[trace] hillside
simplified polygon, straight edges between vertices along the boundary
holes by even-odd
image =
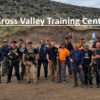
[[[65,18],[69,17],[71,18],[75,18],[82,19],[83,17],[87,17],[88,19],[91,18],[91,19],[98,18],[100,17],[100,9],[96,8],[85,7],[70,5],[71,4],[66,4],[58,2],[47,0],[0,0],[0,18],[7,19],[12,19],[10,18],[17,19],[24,18],[24,17],[28,18],[32,17],[39,18],[44,18],[48,17],[57,18],[59,19],[60,17]],[[31,28],[35,29],[33,28],[35,27],[0,27],[0,37],[4,37],[7,36],[7,37],[14,34],[21,32],[25,32]],[[70,30],[68,31],[67,29],[67,33],[70,32],[71,31],[72,33],[74,29],[74,31],[79,31],[79,33],[83,33],[84,31],[89,29],[93,31],[97,29],[97,32],[100,28],[99,26],[97,27],[91,26],[93,27],[85,26],[78,26],[76,27],[66,27],[66,29],[64,31],[68,28],[70,28]],[[39,32],[39,33],[43,33],[41,32],[43,31]],[[44,30],[43,28],[40,29]],[[82,29],[83,31],[83,32],[81,31]],[[56,27],[51,27],[54,28]],[[54,34],[53,32],[52,34]]]
[[[82,19],[83,16],[85,16],[85,17],[93,19],[94,18],[99,18],[100,16],[100,9],[96,8],[92,8],[86,7],[75,6],[71,5],[58,2],[56,2],[48,0],[0,0],[0,17],[3,18],[14,18],[19,19],[20,17],[24,17],[28,18],[30,17],[43,18],[48,17],[57,18],[61,17],[65,18],[68,17],[73,18],[77,18]]]

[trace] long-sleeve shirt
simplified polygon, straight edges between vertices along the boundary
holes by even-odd
[[[84,64],[83,63],[83,52],[80,50],[76,50],[78,51],[71,50],[70,54],[69,59],[72,59],[74,61],[75,58],[76,67],[77,66]],[[71,66],[75,65],[73,64],[75,63],[71,63]],[[72,55],[74,54],[74,58],[73,57]]]
[[[1,48],[1,52],[3,56],[6,56],[6,53],[8,49],[10,46],[11,45],[4,46],[4,44]]]

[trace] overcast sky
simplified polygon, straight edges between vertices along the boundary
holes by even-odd
[[[52,0],[50,1],[55,1],[69,4],[81,6],[91,7],[100,8],[100,0]]]

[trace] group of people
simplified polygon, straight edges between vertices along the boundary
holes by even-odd
[[[3,41],[3,45],[0,49],[0,65],[2,65],[2,76],[7,75],[7,81],[4,83],[10,83],[11,81],[13,66],[15,70],[15,74],[17,78],[19,84],[21,79],[22,81],[25,74],[27,80],[26,83],[27,84],[31,83],[30,82],[30,74],[31,68],[32,68],[34,84],[37,84],[40,79],[40,72],[41,66],[43,63],[44,73],[44,77],[47,81],[48,77],[48,68],[49,66],[51,82],[60,83],[66,84],[66,66],[68,66],[68,69],[69,77],[74,79],[74,83],[73,87],[77,87],[78,85],[78,80],[77,73],[79,73],[79,77],[81,82],[81,86],[87,89],[88,83],[90,88],[94,87],[93,86],[92,77],[92,68],[96,74],[96,84],[95,88],[98,88],[100,83],[100,37],[97,37],[97,41],[94,42],[92,47],[93,48],[89,49],[89,44],[85,43],[84,42],[84,38],[82,37],[80,37],[80,42],[76,44],[76,43],[73,44],[70,42],[68,37],[65,37],[65,41],[60,43],[60,45],[58,49],[55,45],[55,42],[53,41],[50,42],[50,39],[48,38],[45,40],[41,40],[40,42],[40,46],[39,46],[36,48],[34,48],[32,41],[27,40],[25,41],[25,45],[23,45],[24,41],[21,39],[19,39],[19,43],[18,45],[16,41],[12,41],[10,46],[6,40]],[[19,73],[19,63],[21,66],[21,73]],[[0,81],[1,83],[1,79],[0,77]]]

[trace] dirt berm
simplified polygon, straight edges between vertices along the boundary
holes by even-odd
[[[67,36],[68,33],[70,32],[79,33],[80,35],[80,36],[84,37],[86,41],[88,41],[92,39],[92,36],[91,35],[93,30],[96,34],[97,37],[99,34],[100,29],[93,29],[81,30],[77,30],[70,28],[72,27],[64,26],[46,26],[48,27],[44,26],[40,26],[42,27],[33,27],[26,31],[20,31],[17,33],[13,35],[10,35],[6,37],[0,38],[0,42],[2,42],[2,40],[6,38],[9,42],[13,40],[19,40],[17,39],[21,38],[25,40],[28,39],[34,41],[34,43],[39,43],[39,40],[42,39],[46,39],[48,37],[52,40],[50,41],[54,41],[58,43],[62,41],[63,41],[64,37]],[[76,27],[77,29],[77,26]]]

